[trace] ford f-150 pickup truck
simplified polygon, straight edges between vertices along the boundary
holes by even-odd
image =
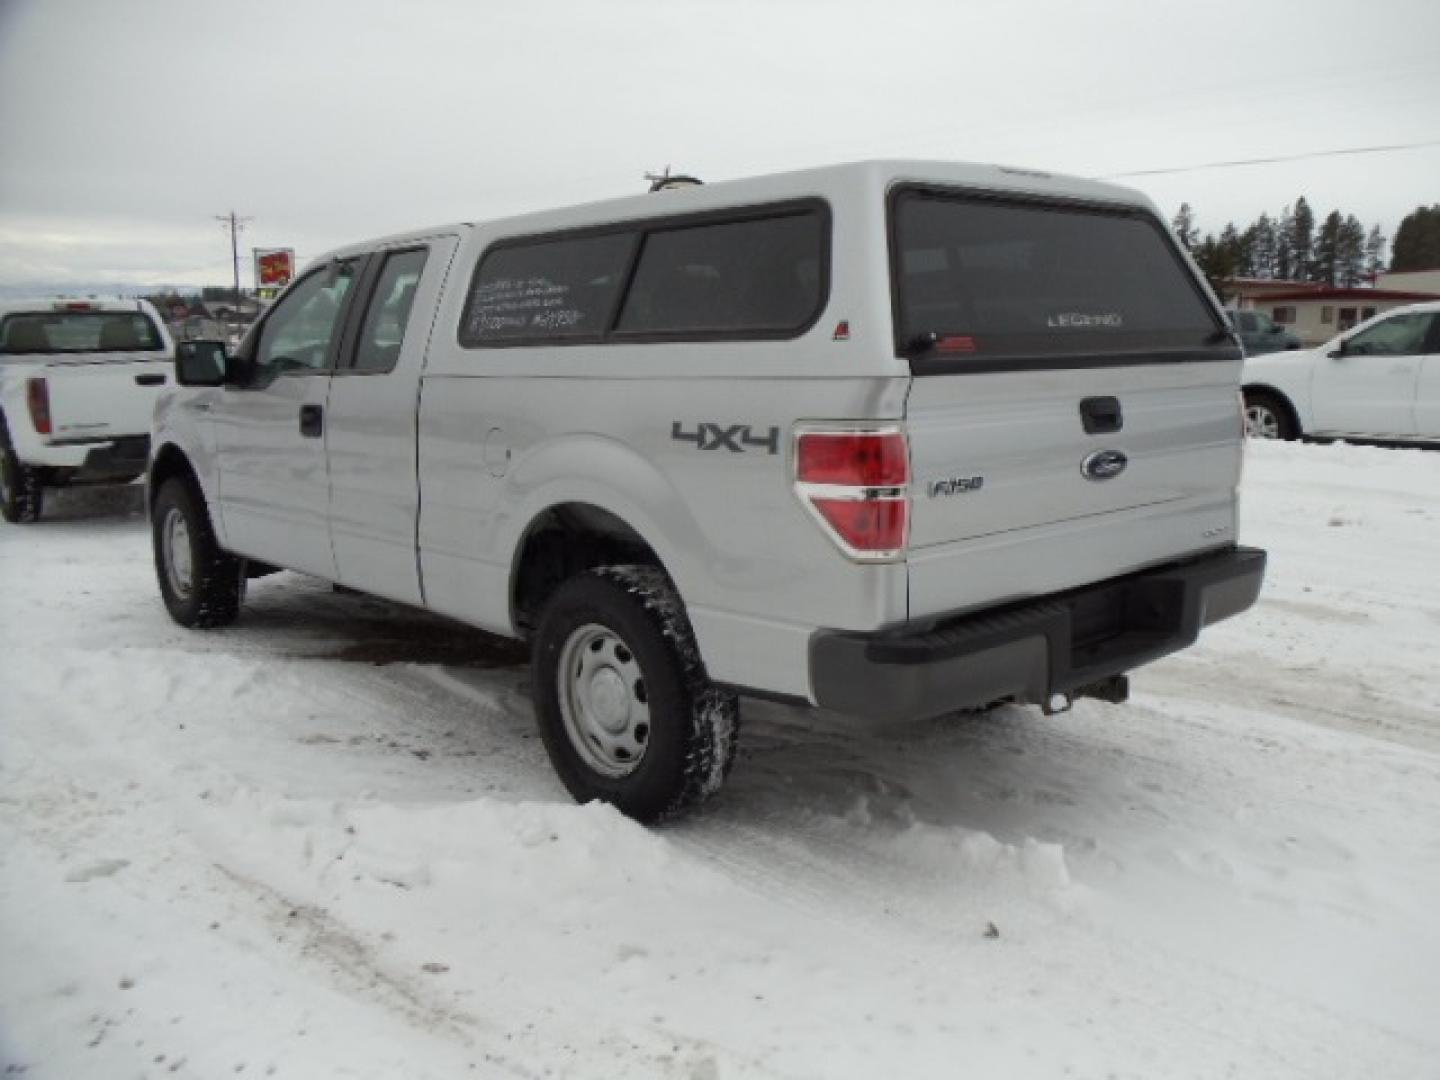
[[[159,392],[172,380],[175,346],[152,305],[144,301],[45,300],[0,305],[0,511],[9,523],[33,522],[41,516],[45,488],[90,483],[128,483],[145,473],[152,415]]]
[[[1213,296],[1147,199],[1128,189],[1025,170],[916,162],[870,162],[670,191],[501,220],[435,227],[346,247],[319,258],[275,303],[232,356],[220,342],[181,344],[177,388],[157,407],[149,495],[159,592],[180,624],[215,627],[238,617],[247,576],[286,567],[531,642],[534,708],[555,769],[577,799],[606,799],[642,821],[673,814],[717,789],[735,757],[739,695],[752,694],[879,719],[931,717],[1005,700],[1062,710],[1078,695],[1123,700],[1129,670],[1195,642],[1202,628],[1251,606],[1262,584],[1264,552],[1237,546],[1237,489],[1242,463],[1241,349]]]

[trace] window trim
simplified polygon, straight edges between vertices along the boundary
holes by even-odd
[[[820,322],[830,302],[832,282],[833,218],[829,202],[818,196],[765,203],[632,219],[596,225],[502,237],[491,242],[480,252],[466,288],[465,300],[455,332],[457,346],[466,350],[598,345],[792,340],[804,336]],[[796,327],[779,330],[734,330],[622,331],[616,328],[636,276],[647,238],[652,234],[713,225],[735,224],[810,214],[816,214],[820,225],[820,273],[816,305],[807,319]],[[602,331],[596,334],[531,336],[498,340],[467,339],[465,334],[480,276],[488,258],[496,250],[618,234],[631,234],[631,245],[624,264],[621,284]]]
[[[1201,284],[1188,261],[1183,258],[1172,233],[1150,210],[1140,206],[1067,196],[1035,194],[921,182],[895,183],[886,195],[886,225],[892,339],[896,357],[908,363],[913,376],[1062,370],[1193,362],[1232,362],[1244,356],[1236,338],[1238,327],[1232,328],[1215,302]],[[1225,339],[1216,345],[1142,349],[1125,352],[1112,351],[1000,356],[989,358],[971,354],[955,357],[942,355],[916,356],[908,352],[901,338],[900,257],[897,213],[902,200],[914,197],[1066,212],[1078,211],[1141,220],[1155,232],[1212,321],[1216,335]]]

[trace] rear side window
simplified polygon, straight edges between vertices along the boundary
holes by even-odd
[[[378,373],[391,371],[396,365],[414,302],[415,295],[428,255],[426,248],[388,254],[386,258],[366,314],[353,364],[355,370]]]
[[[460,338],[463,345],[480,345],[538,340],[595,339],[609,327],[637,238],[630,232],[517,243],[490,249],[480,264],[468,298]]]
[[[816,212],[789,216],[656,231],[647,236],[617,329],[624,333],[695,334],[725,333],[748,334],[782,333],[802,328],[816,316],[821,295],[822,221]]]
[[[893,211],[897,344],[901,352],[919,359],[923,353],[952,353],[945,359],[963,370],[966,362],[981,366],[997,357],[1014,358],[1016,366],[1045,366],[1058,357],[1204,347],[1227,342],[1221,324],[1160,225],[1147,214],[1057,203],[1020,201],[909,191],[896,197]]]
[[[780,204],[769,211],[748,209],[740,216],[642,221],[603,231],[502,242],[484,254],[472,283],[459,334],[461,345],[472,347],[544,342],[554,344],[632,340],[702,340],[792,337],[803,331],[818,317],[828,289],[828,214],[819,202]]]
[[[165,347],[150,316],[140,312],[60,311],[53,312],[16,313],[5,316],[0,325],[0,353],[17,354],[48,354],[159,351]]]

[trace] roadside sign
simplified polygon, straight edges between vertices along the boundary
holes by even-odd
[[[289,283],[294,274],[294,250],[286,248],[280,249],[258,249],[253,249],[255,262],[255,278],[257,289],[274,293]]]

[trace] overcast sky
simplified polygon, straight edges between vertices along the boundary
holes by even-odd
[[[0,282],[226,283],[230,278],[228,240],[213,216],[232,209],[253,217],[241,246],[294,246],[304,259],[334,245],[402,229],[643,191],[642,173],[669,165],[712,181],[856,158],[896,156],[1003,162],[1091,176],[1355,147],[1440,140],[1440,2],[1433,0],[1181,3],[1176,0],[950,0],[769,0],[531,0],[455,2],[256,0],[0,0]],[[1306,197],[1321,216],[1335,206],[1387,231],[1416,205],[1440,202],[1440,144],[1422,150],[1132,178],[1168,212],[1189,200],[1206,230]]]

